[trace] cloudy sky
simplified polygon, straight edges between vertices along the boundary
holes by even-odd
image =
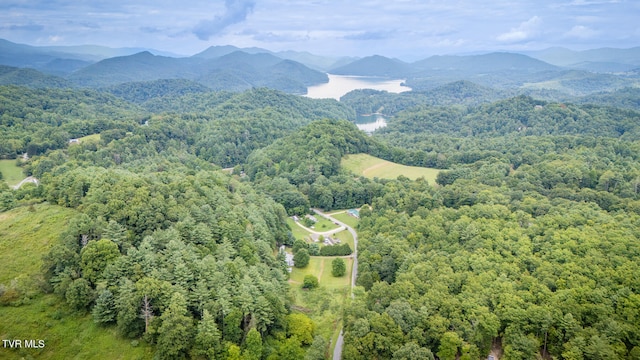
[[[0,3],[0,38],[32,45],[71,45],[94,44],[115,47],[145,47],[187,55],[199,52],[212,45],[258,46],[272,50],[297,50],[332,56],[341,55],[362,56],[378,54],[412,60],[431,55],[501,50],[514,51],[532,50],[561,46],[577,50],[602,47],[628,48],[640,45],[640,0],[364,0],[360,1],[296,0],[113,0],[109,1],[49,0],[5,0]]]

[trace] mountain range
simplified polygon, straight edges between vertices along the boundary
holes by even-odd
[[[61,87],[108,87],[131,82],[145,82],[166,79],[182,79],[192,81],[214,90],[240,91],[256,87],[266,87],[296,94],[304,94],[309,86],[328,82],[328,74],[404,79],[413,90],[424,91],[455,81],[471,81],[484,86],[499,88],[524,88],[536,90],[543,89],[562,92],[575,97],[599,91],[610,91],[629,86],[637,86],[640,66],[640,47],[628,49],[599,49],[584,51],[574,51],[562,48],[554,48],[522,54],[503,52],[469,55],[454,55],[434,56],[410,63],[377,55],[360,58],[331,58],[304,52],[289,51],[273,52],[260,48],[239,48],[231,45],[211,47],[192,56],[183,57],[150,49],[132,48],[116,49],[98,46],[39,47],[15,43],[0,39],[0,66],[0,84],[15,84],[38,87],[48,86]]]

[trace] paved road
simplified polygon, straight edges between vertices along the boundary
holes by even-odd
[[[14,186],[13,187],[14,190],[16,190],[26,183],[30,183],[29,182],[39,185],[39,181],[34,177],[30,176],[21,181],[21,182]]]
[[[318,209],[313,209],[317,214],[334,222],[346,228],[352,235],[354,240],[353,265],[351,285],[351,297],[354,298],[353,290],[355,287],[355,281],[356,283],[358,265],[357,250],[358,239],[356,231],[352,228],[346,224],[326,214]],[[335,360],[340,360],[341,358],[343,344],[344,342],[343,331],[341,330],[334,349],[333,358]]]
[[[345,226],[341,226],[338,228],[327,231],[322,232],[318,232],[303,225],[300,222],[296,221],[296,224],[300,227],[309,232],[318,235],[329,236],[341,231],[345,229]]]

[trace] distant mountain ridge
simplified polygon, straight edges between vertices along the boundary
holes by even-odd
[[[524,53],[497,52],[467,55],[437,55],[410,63],[397,59],[376,55],[359,58],[318,56],[307,52],[289,51],[276,52],[256,47],[240,48],[232,45],[212,46],[190,57],[168,56],[158,51],[133,48],[111,48],[93,45],[71,46],[31,46],[0,39],[0,65],[38,70],[40,72],[11,70],[4,71],[2,82],[36,87],[61,86],[106,87],[131,82],[146,82],[164,79],[182,79],[196,82],[213,90],[241,91],[256,87],[267,87],[295,94],[304,94],[308,86],[328,82],[327,71],[333,74],[401,79],[415,91],[426,91],[455,81],[470,81],[485,87],[507,90],[519,89],[535,93],[552,92],[563,93],[569,96],[581,96],[603,91],[613,91],[626,87],[640,86],[640,47],[625,49],[598,49],[583,51],[575,51],[562,48],[552,48]]]
[[[378,55],[373,55],[355,61],[346,65],[329,70],[332,74],[341,75],[372,76],[395,78],[402,78],[415,71],[415,69],[409,64],[397,59],[392,59]]]
[[[559,66],[577,68],[581,68],[587,70],[601,72],[608,72],[627,71],[635,67],[640,67],[640,47],[635,47],[626,49],[606,48],[576,51],[560,47],[555,47],[537,51],[531,51],[524,53],[534,58]]]

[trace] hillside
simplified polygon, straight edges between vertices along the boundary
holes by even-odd
[[[41,268],[43,263],[42,259],[50,250],[65,230],[69,219],[75,215],[76,211],[58,206],[46,204],[39,204],[32,207],[22,207],[0,214],[0,260],[3,264],[0,274],[0,282],[3,286],[3,293],[0,297],[0,315],[5,320],[0,323],[0,334],[18,335],[23,339],[43,339],[46,346],[42,349],[26,349],[12,351],[3,346],[0,350],[0,356],[4,359],[18,359],[35,356],[44,359],[65,359],[81,356],[85,359],[125,358],[150,356],[148,346],[133,347],[129,341],[116,338],[110,330],[96,326],[90,317],[74,313],[65,304],[63,300],[51,295],[39,294],[39,288],[42,284]],[[11,302],[22,306],[1,306]]]
[[[413,66],[426,72],[435,71],[458,72],[466,74],[475,74],[495,72],[504,72],[508,71],[532,73],[546,71],[558,70],[557,67],[539,60],[524,55],[511,53],[488,53],[490,54],[463,56],[435,56],[419,61],[412,63]]]
[[[186,58],[175,58],[154,55],[148,52],[144,52],[129,56],[112,58],[104,60],[79,70],[70,75],[69,79],[79,86],[100,87],[112,86],[129,82],[145,82],[163,79],[176,79],[193,80],[214,90],[242,91],[255,87],[268,87],[292,93],[306,93],[306,86],[329,81],[326,74],[310,69],[299,63],[288,60],[284,60],[268,53],[261,53],[251,54],[240,51],[235,51],[213,59],[203,55]]]
[[[70,75],[69,79],[80,86],[102,87],[126,82],[141,81],[148,81],[160,79],[183,78],[193,78],[196,73],[191,67],[188,61],[180,59],[154,55],[146,51],[132,55],[106,59],[79,70]]]
[[[414,71],[410,65],[397,59],[392,59],[377,55],[374,55],[357,60],[346,65],[331,69],[329,72],[333,74],[340,75],[369,76],[392,78],[402,78]]]
[[[13,67],[0,65],[0,85],[14,85],[25,86],[33,88],[64,88],[71,87],[73,84],[64,78],[52,75],[48,75],[33,69]]]

